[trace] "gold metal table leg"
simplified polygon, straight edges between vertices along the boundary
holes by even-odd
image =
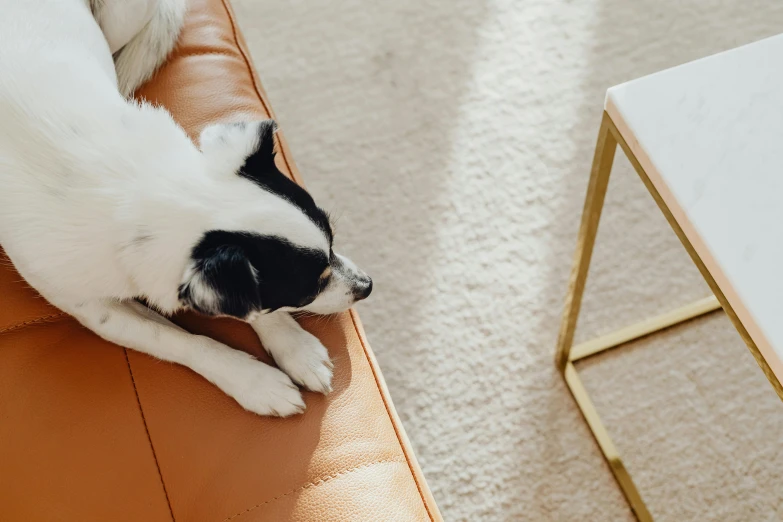
[[[604,112],[598,136],[577,242],[577,247],[570,278],[564,313],[559,333],[555,363],[562,373],[565,370],[573,340],[596,236],[617,144],[616,140],[610,129],[611,120],[606,112]]]
[[[603,424],[572,363],[568,362],[565,367],[564,378],[576,402],[625,497],[632,511],[640,522],[649,522],[653,520],[629,473],[626,469],[612,440]]]
[[[619,142],[650,190],[651,185],[643,171],[623,140],[607,113],[604,113],[597,141],[577,243],[576,253],[571,273],[564,312],[559,333],[555,362],[587,423],[615,478],[637,519],[642,522],[652,522],[652,517],[636,487],[578,375],[574,362],[658,331],[720,309],[722,299],[711,296],[659,316],[648,319],[576,346],[573,341],[591,258],[615,152]],[[683,236],[674,222],[671,224],[682,240]],[[660,197],[651,189],[656,201],[661,205]],[[667,214],[668,221],[673,222],[671,215]]]
[[[714,296],[710,296],[668,312],[639,322],[572,347],[569,353],[569,362],[573,362],[622,345],[659,331],[717,310],[721,309],[720,301]]]
[[[721,309],[720,304],[713,295],[667,313],[637,323],[573,347],[570,351],[568,361],[563,372],[563,377],[600,449],[603,454],[631,509],[639,521],[646,522],[653,520],[636,486],[624,465],[622,459],[579,377],[574,362],[622,345],[634,340]]]

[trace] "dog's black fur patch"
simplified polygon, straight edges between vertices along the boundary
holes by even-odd
[[[263,310],[275,310],[282,307],[301,307],[313,301],[321,289],[319,277],[329,264],[328,256],[322,251],[300,247],[292,244],[283,238],[275,236],[264,236],[247,232],[211,231],[206,233],[192,251],[192,260],[195,272],[200,276],[198,282],[215,296],[214,303],[199,302],[200,293],[194,290],[192,280],[182,284],[179,289],[179,298],[186,305],[200,312],[210,315],[226,315],[243,318],[252,312]]]
[[[331,245],[332,239],[332,231],[327,214],[317,206],[308,192],[281,172],[275,164],[275,149],[274,134],[277,128],[275,120],[265,120],[259,123],[259,145],[257,150],[247,158],[245,164],[239,169],[239,175],[257,184],[262,188],[283,198],[296,206],[327,235]]]

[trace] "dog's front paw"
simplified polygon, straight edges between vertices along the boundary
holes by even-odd
[[[293,381],[312,391],[327,393],[331,391],[332,373],[333,367],[326,349],[319,339],[302,328],[288,313],[277,312],[258,316],[251,320],[251,324],[265,348],[272,356],[279,367],[289,375]]]
[[[223,389],[229,394],[245,409],[260,415],[270,415],[284,417],[304,412],[305,404],[299,390],[287,375],[279,370],[256,360],[248,359],[244,366],[234,369],[230,379],[230,383]]]
[[[282,370],[286,372],[291,379],[309,390],[325,394],[332,391],[333,365],[326,349],[318,338],[302,329],[289,330],[285,335],[275,336],[272,342],[279,344],[273,347],[267,346],[268,351],[273,354],[275,361]]]

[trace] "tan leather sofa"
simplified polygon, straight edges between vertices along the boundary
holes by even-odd
[[[325,521],[417,521],[442,520],[413,455],[355,311],[331,318],[323,324],[303,323],[327,345],[335,365],[335,389],[328,397],[306,392],[307,412],[289,419],[263,418],[244,411],[236,403],[193,372],[105,342],[50,305],[24,283],[0,251],[0,522],[94,521],[176,522]],[[228,4],[221,0],[192,0],[187,24],[175,54],[138,96],[167,107],[193,137],[208,123],[246,112],[260,118],[273,117]],[[250,328],[240,322],[184,316],[176,320],[190,330],[206,334],[265,359],[262,348]],[[301,182],[282,135],[278,159],[283,170]]]

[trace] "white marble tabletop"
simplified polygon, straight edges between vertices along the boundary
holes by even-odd
[[[783,34],[613,87],[607,93],[606,110],[723,292],[779,381],[783,381],[783,210]]]

